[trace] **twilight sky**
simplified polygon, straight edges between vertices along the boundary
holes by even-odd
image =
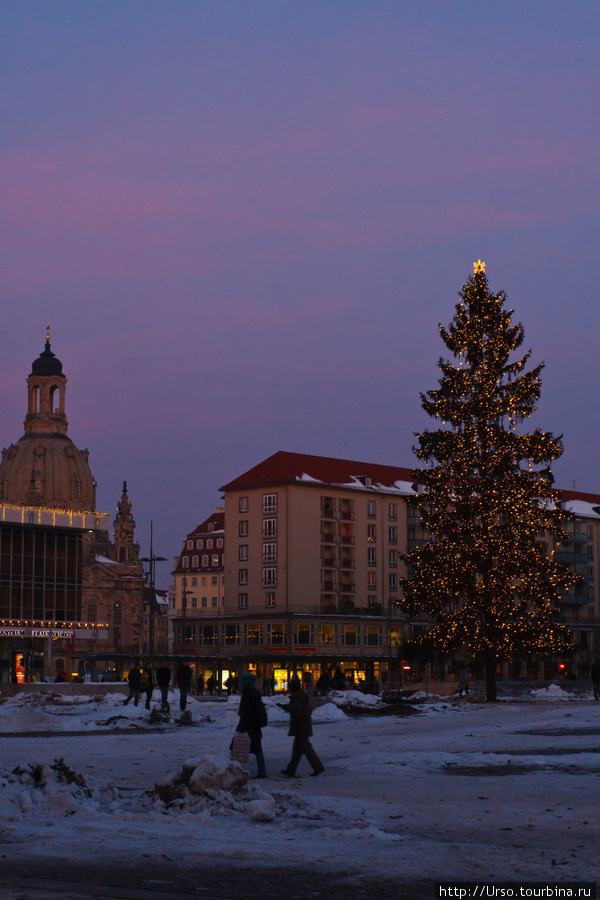
[[[419,391],[436,387],[442,345],[437,324],[451,321],[458,292],[478,258],[485,260],[491,289],[506,291],[535,362],[546,360],[540,409],[529,423],[564,435],[565,454],[553,467],[558,485],[599,493],[598,208],[600,6],[590,0],[375,0],[0,0],[1,156],[0,216],[2,323],[0,334],[0,445],[6,446],[22,436],[30,362],[43,350],[46,324],[66,375],[69,434],[79,447],[87,447],[98,488],[98,509],[113,513],[125,478],[144,554],[154,520],[154,551],[170,559],[156,570],[161,588],[169,583],[170,562],[185,536],[219,504],[219,487],[279,449],[412,467],[414,432],[430,425],[419,405]]]

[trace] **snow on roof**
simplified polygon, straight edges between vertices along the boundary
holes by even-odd
[[[600,505],[595,505],[591,503],[579,500],[566,500],[564,504],[567,510],[577,516],[588,518],[600,519]]]

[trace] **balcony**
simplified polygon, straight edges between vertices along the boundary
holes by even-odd
[[[593,599],[588,596],[577,594],[572,595],[561,595],[560,600],[561,605],[571,605],[578,606],[587,605],[593,603]]]
[[[588,558],[587,554],[579,553],[563,548],[555,550],[554,557],[555,561],[559,562],[573,568],[579,565],[587,567],[591,562]],[[576,571],[580,571],[578,568]]]

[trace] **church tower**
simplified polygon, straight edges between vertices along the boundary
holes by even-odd
[[[68,425],[65,408],[66,385],[67,381],[60,361],[51,350],[48,328],[44,350],[33,363],[31,373],[27,379],[28,405],[24,425],[25,432],[18,442],[3,450],[0,466],[0,501],[19,505],[36,506],[94,512],[96,503],[96,484],[89,467],[87,450],[79,450],[68,436]]]
[[[131,514],[132,505],[127,495],[127,482],[124,480],[121,498],[117,506],[117,514],[113,523],[114,527],[114,535],[113,556],[116,561],[123,563],[137,563],[139,558],[139,545],[134,542],[134,536],[135,522]]]

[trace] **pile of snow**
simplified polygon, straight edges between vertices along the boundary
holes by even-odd
[[[556,684],[552,684],[547,687],[535,690],[531,690],[529,693],[532,698],[536,700],[557,701],[572,701],[577,699],[574,693],[565,690]]]
[[[380,708],[386,704],[377,695],[365,694],[359,691],[353,690],[342,691],[334,690],[327,695],[327,699],[332,703],[339,707],[366,708]]]
[[[120,808],[117,791],[109,779],[93,777],[84,778],[66,765],[61,758],[50,764],[31,764],[16,767],[12,772],[0,771],[0,820],[6,822],[17,822],[28,816],[36,820],[43,816],[70,816],[83,809],[95,815],[98,811],[113,812]]]

